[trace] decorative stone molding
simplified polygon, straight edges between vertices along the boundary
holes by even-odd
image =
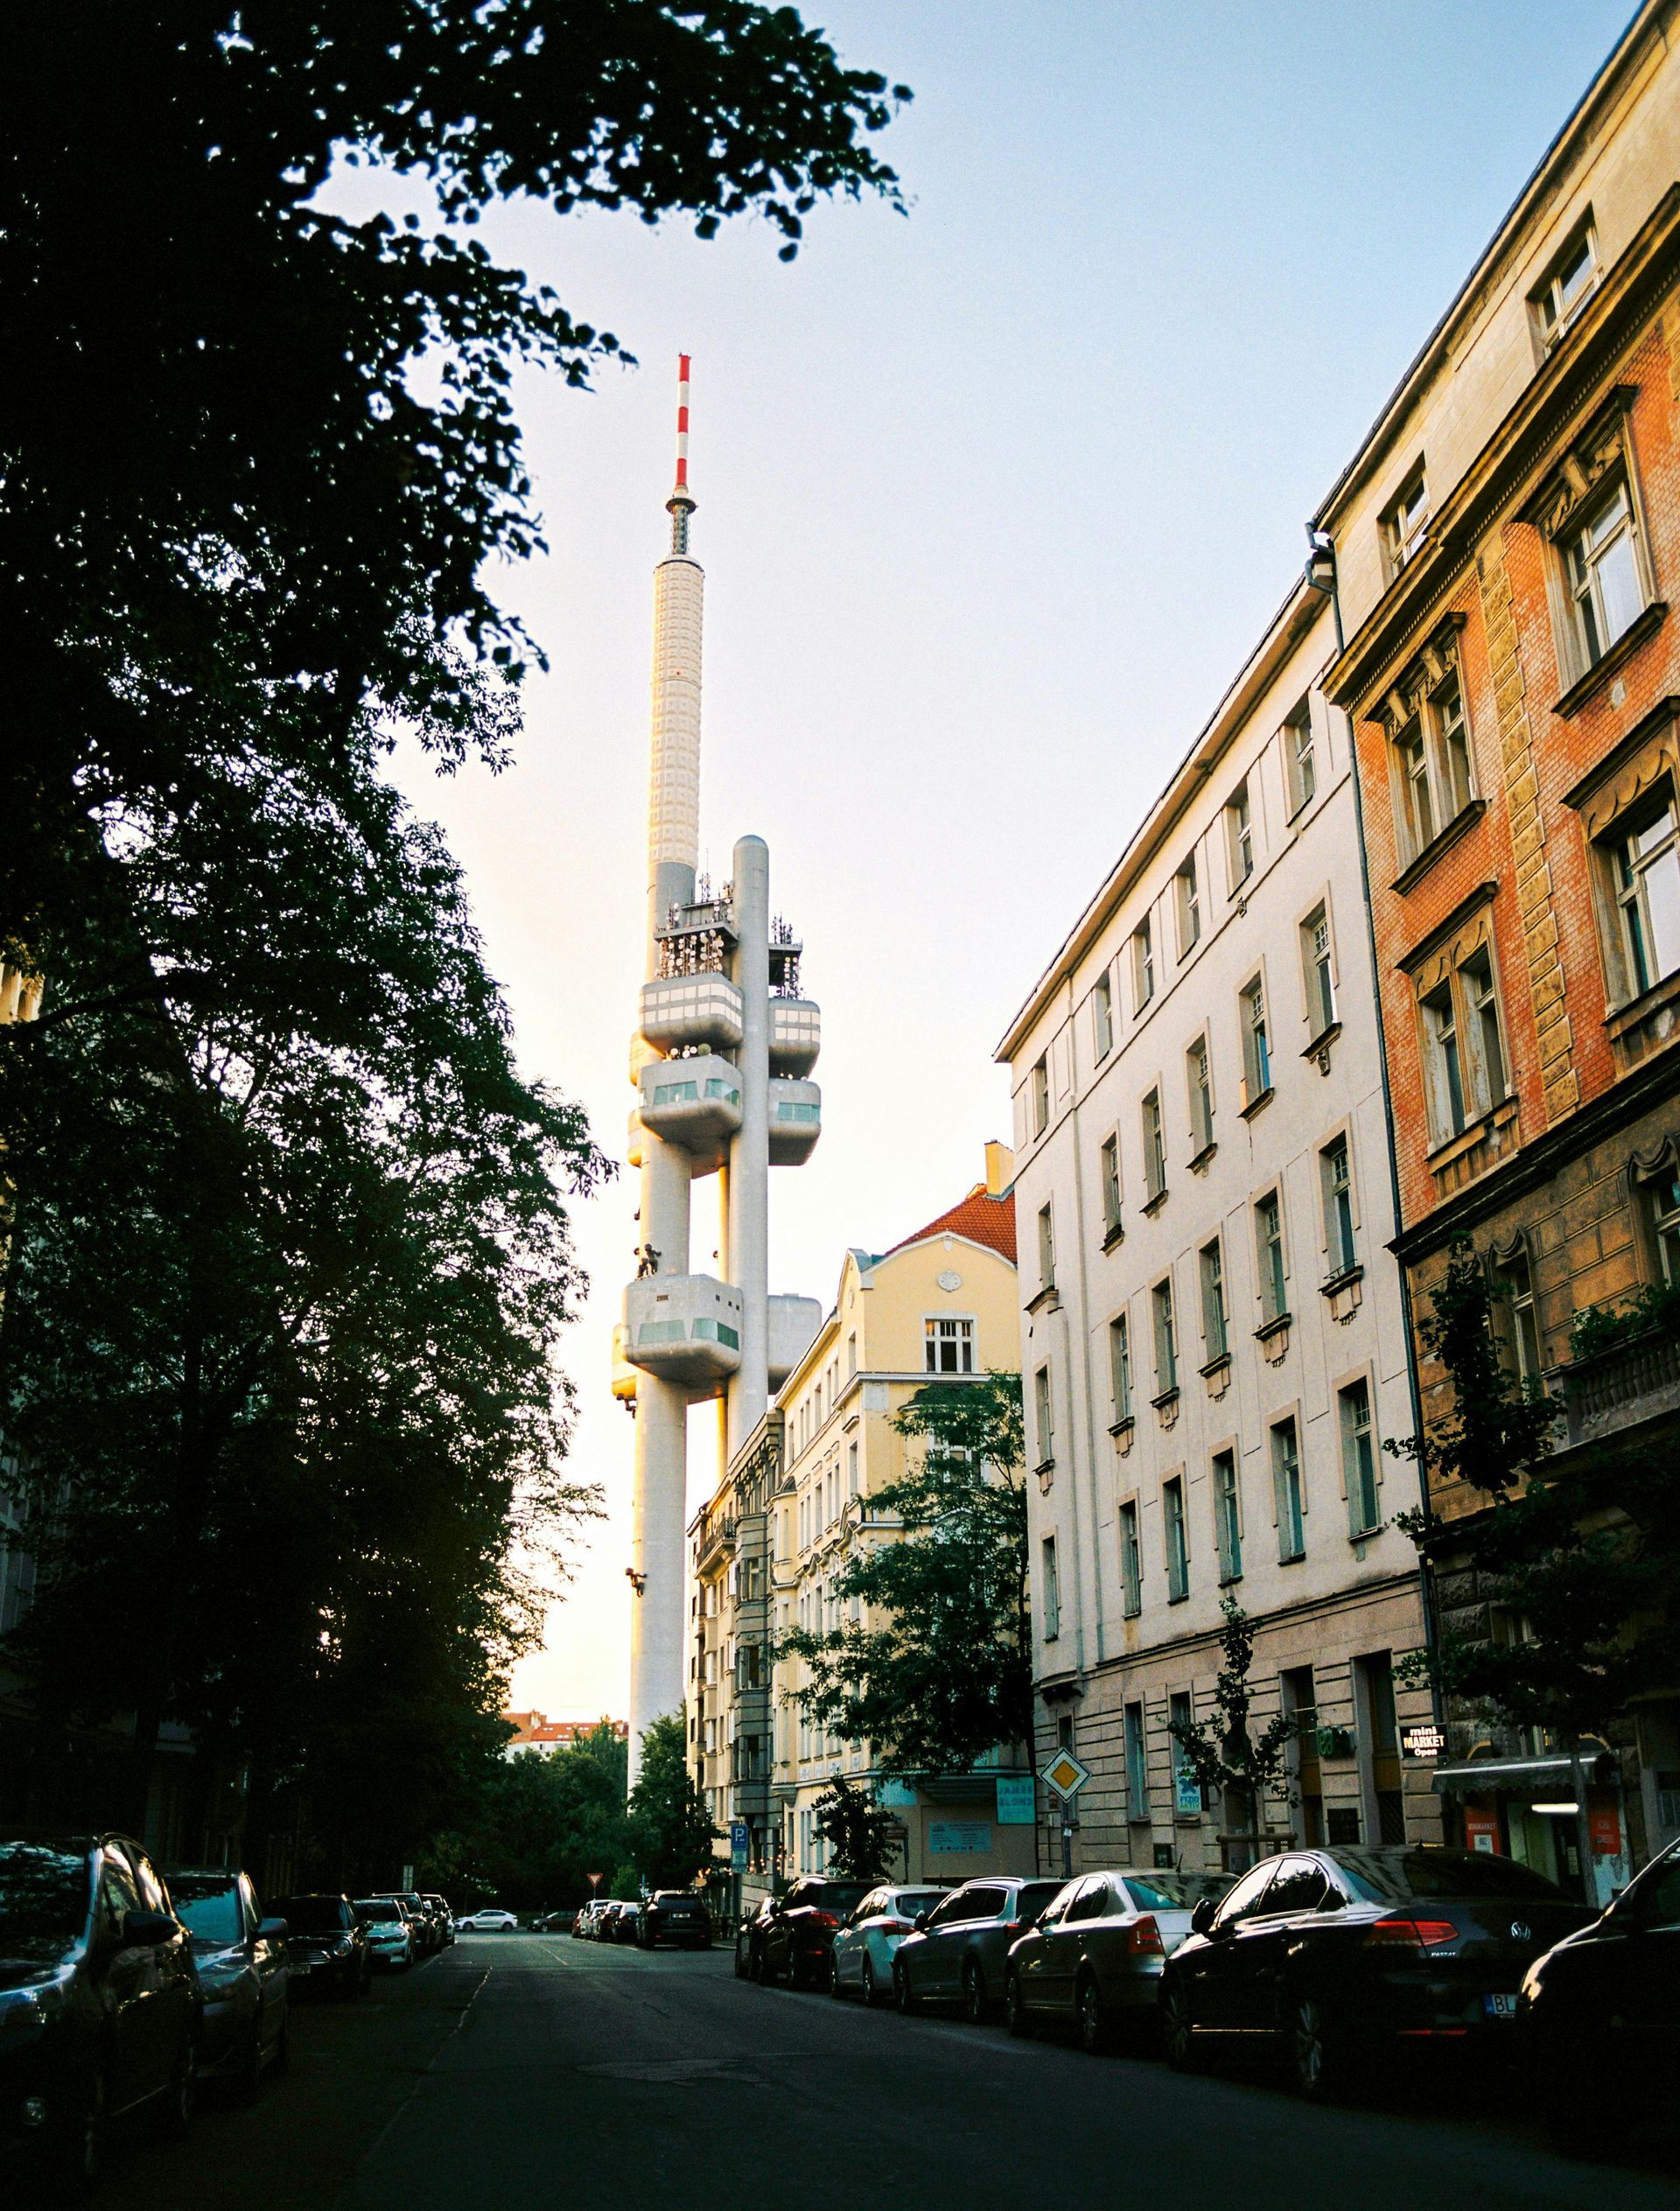
[[[1521,517],[1553,542],[1564,533],[1573,519],[1618,468],[1631,471],[1630,411],[1638,390],[1634,385],[1618,385],[1526,504]]]

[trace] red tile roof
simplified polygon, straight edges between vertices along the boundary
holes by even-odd
[[[956,1205],[890,1249],[896,1250],[933,1236],[948,1233],[962,1236],[1001,1254],[1012,1266],[1017,1260],[1013,1190],[1000,1198],[989,1195],[984,1183],[977,1183]]]

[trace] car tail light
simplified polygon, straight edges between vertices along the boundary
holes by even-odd
[[[1143,1914],[1128,1928],[1127,1949],[1131,1954],[1166,1956],[1166,1949],[1157,1921],[1152,1914]]]
[[[914,1922],[894,1918],[885,1920],[879,1923],[879,1932],[906,1934],[914,1930]]]
[[[838,1917],[833,1914],[819,1909],[814,1909],[810,1914],[811,1923],[836,1928],[841,1924]]]
[[[1376,1921],[1368,1930],[1364,1938],[1367,1945],[1390,1945],[1428,1949],[1458,1941],[1460,1932],[1454,1923],[1442,1920],[1422,1919],[1408,1916],[1391,1916]]]

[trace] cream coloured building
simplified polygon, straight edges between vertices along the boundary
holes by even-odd
[[[1038,1764],[1061,1741],[1093,1770],[1081,1799],[1074,1865],[1221,1865],[1230,1808],[1208,1803],[1173,1753],[1171,1724],[1209,1715],[1225,1596],[1260,1623],[1254,1671],[1258,1722],[1283,1707],[1314,1715],[1289,1793],[1266,1808],[1270,1830],[1334,1843],[1439,1830],[1427,1773],[1403,1773],[1397,1731],[1428,1703],[1396,1683],[1395,1665],[1424,1635],[1417,1554],[1394,1518],[1418,1501],[1415,1473],[1381,1446],[1414,1429],[1397,1274],[1382,1077],[1348,730],[1316,687],[1335,649],[1327,602],[1302,585],[1292,594],[1032,991],[999,1047],[1013,1086],[1039,1726]]]

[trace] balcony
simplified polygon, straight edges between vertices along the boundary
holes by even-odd
[[[809,1157],[821,1134],[821,1091],[815,1082],[775,1077],[769,1082],[768,1120],[768,1157],[771,1165],[799,1165]]]
[[[1569,1446],[1608,1441],[1624,1431],[1680,1411],[1680,1334],[1666,1328],[1648,1330],[1588,1358],[1578,1358],[1563,1374],[1564,1403]]]
[[[741,1296],[738,1289],[705,1275],[654,1275],[628,1284],[624,1294],[625,1357],[633,1366],[666,1380],[702,1389],[737,1371],[740,1365]]]
[[[664,1053],[699,1047],[728,1050],[738,1048],[742,1039],[741,996],[738,987],[722,974],[704,973],[649,982],[641,990],[640,1033],[648,1044]]]
[[[708,1172],[721,1165],[730,1139],[742,1126],[741,1080],[738,1068],[716,1054],[707,1053],[676,1060],[664,1059],[651,1062],[640,1072],[639,1117],[645,1129],[688,1154],[700,1171]]]
[[[768,1386],[773,1392],[780,1389],[809,1347],[822,1324],[822,1308],[818,1300],[790,1294],[771,1294],[767,1300],[767,1347]]]
[[[814,1001],[802,997],[772,997],[770,1012],[769,1059],[772,1075],[802,1078],[808,1075],[819,1055],[821,1041],[821,1010]]]

